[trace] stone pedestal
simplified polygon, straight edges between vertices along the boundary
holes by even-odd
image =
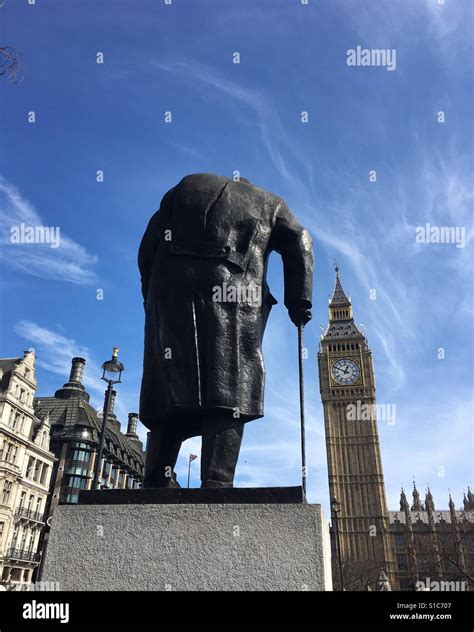
[[[182,497],[194,493],[195,498],[202,498],[200,490],[189,490],[170,494],[181,501],[171,502],[168,489],[168,502],[146,504],[146,495],[161,490],[134,490],[121,495],[111,491],[91,492],[81,495],[81,502],[93,504],[64,505],[55,509],[41,580],[59,582],[61,590],[137,590],[210,591],[331,590],[329,534],[320,506],[293,501],[278,503],[279,494],[267,493],[268,503],[256,503],[256,497],[245,503],[231,502],[223,503],[207,502],[184,504]],[[113,501],[113,493],[120,504],[96,504],[103,494],[107,495],[107,502]],[[141,500],[133,505],[133,494]],[[219,499],[219,489],[214,496]]]

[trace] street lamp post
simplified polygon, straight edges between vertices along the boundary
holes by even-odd
[[[124,369],[123,364],[118,361],[118,348],[114,346],[112,357],[109,361],[104,362],[102,366],[103,370],[103,375],[101,379],[108,383],[107,389],[105,393],[102,424],[100,433],[99,448],[96,461],[92,488],[94,491],[98,487],[105,437],[106,425],[109,413],[113,385],[121,382],[121,374]]]
[[[340,581],[341,591],[344,591],[343,573],[341,551],[340,537],[339,530],[338,518],[338,514],[341,508],[341,503],[334,496],[331,502],[331,508],[333,513],[334,519],[335,539],[339,570]]]

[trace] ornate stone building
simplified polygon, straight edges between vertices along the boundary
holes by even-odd
[[[400,498],[400,511],[390,511],[390,527],[394,540],[398,580],[401,590],[412,590],[416,588],[420,590],[474,590],[474,497],[468,487],[468,494],[464,496],[463,510],[456,510],[453,500],[449,496],[449,510],[436,510],[432,493],[427,489],[424,503],[421,502],[419,493],[414,483],[412,505],[409,504],[403,489]]]
[[[102,414],[97,412],[89,403],[89,395],[82,384],[85,362],[84,358],[73,358],[69,381],[55,393],[54,397],[41,397],[34,400],[36,414],[40,417],[49,414],[51,429],[51,447],[58,459],[53,475],[53,485],[50,503],[52,509],[58,503],[74,504],[78,502],[79,492],[83,489],[91,489],[102,422]],[[104,455],[102,460],[100,484],[102,488],[138,488],[142,485],[145,453],[137,434],[138,414],[129,413],[127,431],[124,435],[114,410],[115,398],[116,394],[113,390],[105,438]]]
[[[35,416],[33,406],[34,394],[37,389],[34,352],[28,350],[21,358],[0,359],[0,583],[20,588],[31,582],[33,572],[40,562],[38,550],[41,532],[45,524],[45,513],[55,457],[50,450],[50,420],[46,413]]]
[[[329,323],[325,332],[321,337],[318,359],[320,388],[324,414],[330,497],[338,500],[340,504],[338,519],[339,538],[343,563],[343,581],[345,590],[364,590],[368,582],[375,585],[381,568],[385,571],[393,589],[397,587],[393,548],[389,528],[389,516],[386,500],[375,409],[375,384],[371,353],[364,335],[359,331],[354,322],[351,303],[341,285],[337,266],[335,287],[329,303]],[[336,544],[333,521],[331,536],[333,551],[333,571],[335,589],[340,589]]]

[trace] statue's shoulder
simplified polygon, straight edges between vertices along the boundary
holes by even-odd
[[[206,188],[214,184],[217,186],[227,181],[231,181],[231,179],[214,173],[196,173],[194,174],[189,174],[182,178],[175,188]]]
[[[273,207],[284,203],[283,199],[271,192],[263,188],[256,185],[246,178],[242,177],[237,180],[230,177],[212,173],[193,173],[185,176],[174,188],[180,196],[185,195],[191,195],[197,191],[206,192],[215,191],[224,184],[228,184],[239,191],[245,196],[252,196],[257,204],[266,203]]]

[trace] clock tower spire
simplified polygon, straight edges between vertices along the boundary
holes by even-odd
[[[339,274],[339,267],[336,260],[335,265],[336,278],[335,285],[332,296],[329,302],[329,316],[330,322],[337,321],[349,320],[353,319],[351,300],[346,295],[341,284]]]
[[[339,265],[335,262],[335,286],[329,302],[329,322],[325,332],[321,337],[318,361],[320,389],[324,412],[330,498],[336,498],[341,504],[338,519],[344,586],[345,590],[364,590],[368,582],[375,582],[382,566],[387,574],[391,585],[396,586],[393,551],[385,493],[375,407],[375,382],[372,363],[372,355],[364,335],[355,325],[351,301],[343,289],[339,274]],[[339,583],[338,574],[334,573],[335,585]]]

